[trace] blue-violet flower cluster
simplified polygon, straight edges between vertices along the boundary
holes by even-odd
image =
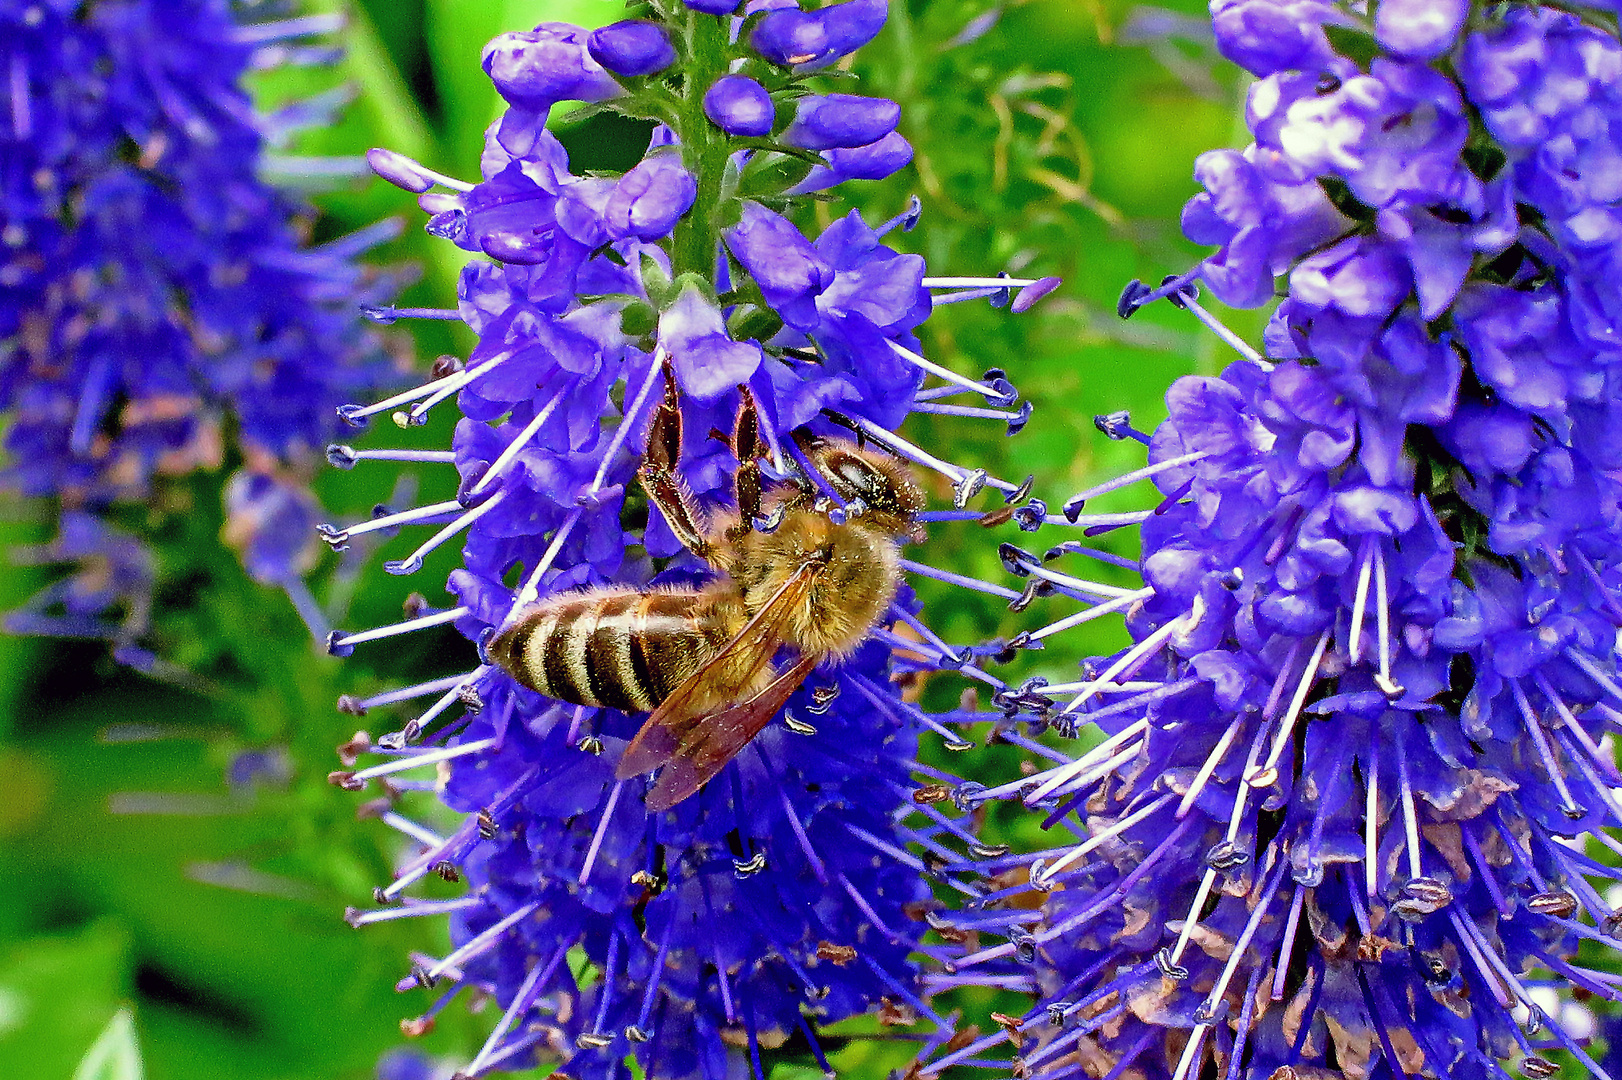
[[[936,303],[979,297],[1026,307],[1056,283],[1002,278],[930,279],[921,258],[892,251],[885,234],[916,219],[916,207],[874,228],[854,211],[811,239],[787,215],[795,195],[897,171],[911,157],[894,102],[819,92],[816,72],[870,40],[885,24],[885,0],[850,0],[805,11],[790,3],[651,4],[649,16],[589,31],[556,22],[499,37],[484,49],[484,67],[509,106],[487,132],[479,183],[464,183],[382,149],[371,154],[379,175],[418,195],[431,232],[478,256],[463,270],[456,312],[479,338],[468,357],[418,389],[341,413],[355,425],[384,413],[408,430],[453,395],[461,414],[451,450],[330,450],[338,465],[369,457],[453,463],[461,479],[457,498],[322,532],[336,548],[374,529],[430,524],[433,535],[387,570],[410,575],[433,548],[460,537],[464,564],[448,576],[453,607],[416,609],[403,624],[331,637],[332,652],[447,622],[479,644],[534,600],[590,586],[653,590],[709,578],[634,477],[671,378],[687,436],[675,465],[680,485],[705,507],[729,503],[738,462],[711,430],[732,431],[745,387],[757,408],[767,483],[818,484],[835,524],[863,510],[838,498],[801,449],[803,437],[860,438],[948,479],[957,505],[919,518],[978,517],[967,502],[988,484],[1028,511],[1028,488],[943,462],[892,432],[913,409],[995,419],[1016,431],[1030,413],[1000,371],[973,380],[924,358],[915,331]],[[385,759],[332,777],[350,789],[385,777],[386,798],[370,805],[416,845],[371,910],[350,912],[352,923],[448,913],[454,950],[419,962],[401,987],[449,985],[405,1030],[416,1034],[464,990],[494,996],[502,1015],[465,1075],[556,1060],[570,1077],[623,1077],[630,1054],[647,1077],[761,1076],[761,1052],[790,1040],[819,1059],[816,1026],[876,1010],[886,1024],[930,1023],[937,1043],[951,1033],[922,998],[914,958],[934,902],[925,873],[964,889],[971,834],[937,806],[951,780],[915,761],[921,734],[950,732],[903,697],[896,681],[910,671],[948,666],[1001,686],[917,619],[907,588],[855,655],[815,670],[783,711],[696,796],[650,813],[645,778],[617,779],[616,767],[645,716],[543,698],[495,665],[340,706],[351,712],[432,694],[434,704],[400,731],[344,747]],[[643,160],[620,175],[579,176],[545,122],[563,100],[658,120]],[[462,819],[446,837],[403,815],[398,798],[428,788]],[[466,882],[454,900],[418,899],[415,886],[431,873]],[[987,403],[968,407],[940,399],[978,393]],[[580,978],[568,958],[579,949],[592,965]],[[400,777],[434,765],[438,780]]]
[[[1091,533],[1130,522],[1141,525],[1143,587],[1021,637],[1026,646],[1092,617],[1123,610],[1134,643],[1061,687],[1034,682],[1003,698],[1010,712],[1069,735],[1090,721],[1105,738],[1073,760],[998,789],[965,788],[960,799],[1017,798],[1074,828],[1081,841],[1002,861],[1046,896],[1040,910],[979,900],[962,925],[1003,930],[1007,940],[959,958],[958,972],[1022,973],[1041,1003],[991,1036],[934,1061],[933,1070],[1012,1042],[1025,1077],[1451,1077],[1554,1076],[1562,1053],[1603,1077],[1584,1046],[1593,1018],[1550,987],[1615,1001],[1622,981],[1577,959],[1581,942],[1615,946],[1622,928],[1613,893],[1622,817],[1611,732],[1622,726],[1622,489],[1619,484],[1622,257],[1622,48],[1612,23],[1548,6],[1382,2],[1373,21],[1328,3],[1219,0],[1211,5],[1219,47],[1256,76],[1246,111],[1252,146],[1202,155],[1184,230],[1217,252],[1157,290],[1133,283],[1121,314],[1163,296],[1228,339],[1242,358],[1219,376],[1181,378],[1166,395],[1168,419],[1148,435],[1122,414],[1097,418],[1104,434],[1146,444],[1148,466],[1070,499],[1064,514]],[[1198,304],[1196,282],[1234,306],[1268,302],[1282,273],[1289,285],[1265,332],[1265,356],[1226,330]],[[1136,515],[1088,515],[1087,500],[1145,478],[1159,490],[1158,503]],[[1044,558],[1010,550],[1009,565],[1022,574],[1055,574]],[[1047,554],[1086,554],[1078,540]]]
[[[88,5],[49,0],[3,0],[0,11],[0,239],[0,408],[8,413],[4,483],[27,496],[54,498],[61,508],[59,536],[32,557],[78,564],[80,572],[39,594],[6,621],[13,631],[110,638],[135,663],[150,601],[152,562],[138,540],[112,523],[119,504],[152,504],[164,478],[217,467],[238,448],[246,464],[229,487],[230,536],[241,543],[249,570],[261,581],[292,586],[310,561],[307,530],[318,514],[296,468],[330,438],[334,405],[383,380],[375,341],[358,329],[353,305],[370,286],[353,256],[392,233],[388,223],[319,248],[302,247],[302,205],[257,177],[269,149],[331,110],[322,100],[295,103],[270,116],[256,115],[240,81],[253,68],[328,60],[333,52],[308,40],[337,28],[325,15],[241,24],[227,0],[116,0]]]

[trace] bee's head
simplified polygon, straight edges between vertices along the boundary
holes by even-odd
[[[914,516],[924,508],[924,495],[913,482],[904,463],[884,453],[863,448],[848,440],[833,438],[811,438],[801,442],[803,452],[832,490],[847,503],[860,502],[868,521],[899,535],[911,534]]]

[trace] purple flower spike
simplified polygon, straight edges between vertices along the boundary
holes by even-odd
[[[762,137],[770,134],[775,121],[775,108],[769,93],[755,80],[745,76],[729,75],[717,80],[705,93],[703,103],[705,115],[715,124],[730,135],[745,137]]]
[[[887,99],[840,94],[802,98],[794,123],[784,132],[783,141],[791,145],[817,151],[868,146],[894,132],[901,115],[900,105]]]
[[[651,242],[667,236],[680,218],[693,205],[698,183],[682,164],[679,154],[665,153],[650,156],[626,173],[617,184],[602,211],[608,235],[617,240],[631,238]]]
[[[1382,0],[1375,14],[1375,32],[1378,43],[1390,52],[1410,59],[1429,60],[1441,55],[1452,47],[1469,11],[1469,4],[1462,0]]]
[[[592,31],[587,42],[588,51],[593,60],[612,73],[626,77],[646,76],[663,70],[676,61],[677,55],[664,29],[658,24],[642,20],[624,20]]]
[[[658,343],[669,354],[682,390],[701,401],[712,401],[728,390],[747,382],[760,365],[763,355],[759,346],[752,342],[734,342],[727,334],[720,310],[695,286],[689,285],[661,316],[658,329]]]
[[[683,4],[690,9],[703,13],[721,16],[731,14],[738,8],[738,0],[682,0]]]
[[[587,31],[567,23],[541,23],[533,32],[512,32],[500,35],[485,46],[480,62],[502,96],[513,105],[543,113],[562,100],[596,102],[618,96],[623,90],[586,50]]]
[[[870,42],[883,27],[887,18],[887,0],[847,0],[812,12],[785,10],[773,11],[766,15],[751,35],[750,43],[763,57],[777,64],[808,70],[824,67]]]

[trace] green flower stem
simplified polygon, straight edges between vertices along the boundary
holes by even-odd
[[[703,108],[704,95],[713,83],[726,73],[729,59],[726,32],[723,21],[688,9],[685,39],[687,54],[685,86],[678,135],[681,141],[684,164],[698,181],[695,204],[673,234],[673,277],[692,272],[711,280],[720,225],[717,212],[720,207],[723,176],[732,147],[727,136],[708,121]]]

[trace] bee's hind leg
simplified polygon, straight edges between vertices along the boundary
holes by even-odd
[[[653,417],[646,453],[638,476],[651,503],[658,507],[672,531],[688,550],[707,562],[713,562],[717,552],[708,537],[708,517],[696,502],[677,470],[682,448],[682,421],[679,398],[673,371],[667,360],[664,366],[664,396]]]

